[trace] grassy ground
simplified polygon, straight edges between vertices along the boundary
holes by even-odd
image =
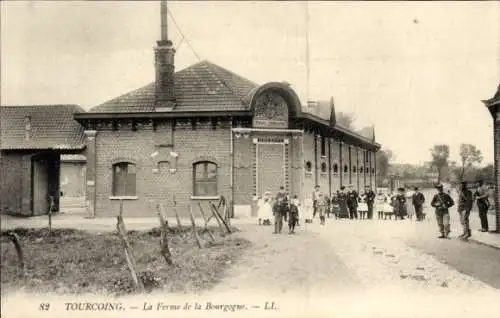
[[[26,277],[21,280],[16,253],[12,243],[2,241],[0,246],[1,256],[1,286],[3,291],[21,288],[31,292],[47,292],[61,294],[72,294],[87,293],[113,295],[133,294],[133,286],[120,239],[116,233],[105,233],[97,234],[71,229],[54,229],[49,237],[48,229],[17,228],[13,230],[20,237],[25,257]],[[149,231],[129,231],[128,236],[137,265],[136,269],[148,291],[162,289],[166,292],[179,293],[194,293],[212,288],[222,277],[226,268],[250,245],[249,241],[239,238],[234,234],[222,237],[218,229],[208,228],[216,238],[216,244],[210,244],[207,232],[199,228],[199,234],[206,247],[202,249],[196,247],[191,229],[170,229],[169,244],[175,266],[168,266],[160,253],[160,231],[156,228]]]

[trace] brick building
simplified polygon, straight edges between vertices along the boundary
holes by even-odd
[[[174,73],[174,50],[167,36],[166,7],[162,5],[162,36],[155,49],[156,78],[154,82],[92,108],[89,112],[76,114],[75,119],[84,127],[87,140],[87,155],[86,200],[91,214],[97,216],[117,215],[120,200],[124,200],[124,215],[150,215],[155,212],[154,205],[159,202],[165,203],[170,213],[175,200],[179,213],[185,213],[187,205],[216,199],[222,195],[234,204],[235,211],[249,210],[255,198],[267,190],[275,192],[283,185],[292,194],[305,198],[317,183],[327,193],[335,192],[342,185],[352,184],[360,190],[366,185],[376,186],[375,152],[381,147],[375,142],[373,131],[356,133],[336,124],[333,101],[308,103],[304,109],[296,93],[287,83],[275,82],[259,85],[210,62],[203,61]]]
[[[60,156],[66,154],[81,153],[85,150],[84,128],[73,119],[74,113],[85,112],[80,106],[70,105],[44,105],[42,106],[6,106],[0,107],[0,213],[7,214],[30,216],[48,213],[49,203],[49,198],[53,196],[56,209],[59,209],[60,179]]]
[[[499,173],[500,165],[500,86],[499,84],[497,91],[493,97],[487,100],[482,101],[487,107],[493,117],[494,129],[493,133],[494,137],[494,155],[495,177],[495,185],[494,200],[495,204],[496,226],[496,232],[500,233],[500,171]]]

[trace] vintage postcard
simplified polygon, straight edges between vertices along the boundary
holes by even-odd
[[[500,3],[492,1],[453,2],[282,1],[1,1],[0,207],[1,235],[1,318],[62,317],[464,317],[487,318],[500,316]]]

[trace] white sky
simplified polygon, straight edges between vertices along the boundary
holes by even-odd
[[[311,99],[328,99],[334,95],[337,110],[356,113],[358,127],[375,124],[377,141],[394,151],[396,163],[417,163],[429,160],[429,148],[436,143],[450,143],[453,160],[458,160],[458,150],[460,142],[473,143],[483,151],[486,162],[493,162],[492,119],[480,100],[492,97],[500,81],[500,2],[387,2],[310,2],[310,76],[309,95]],[[88,108],[153,81],[153,48],[160,35],[159,2],[82,2],[48,1],[40,2],[2,1],[1,21],[1,105],[72,103]],[[258,83],[273,81],[289,81],[304,103],[307,97],[306,72],[306,6],[300,2],[168,2],[182,31],[200,56]],[[199,61],[184,42],[179,48],[175,59],[177,71]],[[169,31],[175,45],[179,44],[181,37],[170,19]]]

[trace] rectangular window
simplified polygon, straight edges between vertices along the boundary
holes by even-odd
[[[194,179],[193,196],[217,196],[217,167],[215,163],[209,162],[198,162],[193,165],[193,173]]]
[[[113,165],[113,188],[112,190],[113,196],[136,196],[136,167],[133,163],[121,162]]]

